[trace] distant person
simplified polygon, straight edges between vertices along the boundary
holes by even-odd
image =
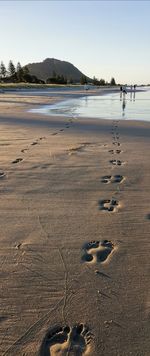
[[[136,89],[136,85],[134,85],[134,92]]]
[[[125,95],[127,94],[126,86],[123,86],[122,90],[123,94],[123,99],[125,99]]]
[[[122,98],[122,86],[120,86],[120,101]]]
[[[86,84],[85,83],[84,88],[87,92],[89,89],[88,85]]]
[[[132,97],[133,89],[133,85],[131,85],[130,90],[130,101],[132,101]]]
[[[123,86],[122,88],[122,92],[125,94],[127,94],[127,91],[126,86]]]

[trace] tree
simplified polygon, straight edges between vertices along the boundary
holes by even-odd
[[[1,61],[0,68],[0,78],[5,78],[6,76],[6,72],[7,74],[6,68],[3,62],[4,61]]]
[[[29,70],[27,66],[26,65],[23,69],[25,75],[28,74],[29,74]]]
[[[12,61],[10,59],[8,66],[8,71],[10,75],[11,76],[15,76],[16,72],[15,67]]]
[[[23,81],[24,77],[24,72],[22,67],[21,66],[20,62],[17,63],[16,72],[17,78],[19,82]]]
[[[93,85],[97,85],[95,86],[99,85],[99,83],[98,79],[94,76],[93,79]]]
[[[56,75],[55,73],[55,77],[51,77],[46,80],[46,83],[49,84],[67,84],[67,78],[62,75]]]
[[[80,81],[81,86],[82,85],[87,84],[87,79],[85,75],[82,75]]]
[[[104,86],[105,84],[105,80],[104,79],[100,79],[99,84],[100,86]]]
[[[112,76],[110,83],[111,86],[115,86],[116,84],[115,80]]]

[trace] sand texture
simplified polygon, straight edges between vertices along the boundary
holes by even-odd
[[[128,121],[85,119],[61,117],[50,117],[26,112],[27,108],[60,100],[59,94],[51,97],[35,96],[23,98],[16,94],[0,94],[0,197],[0,255],[1,272],[0,295],[0,356],[19,356],[150,356],[149,319],[150,297],[149,270],[150,212],[150,123]]]

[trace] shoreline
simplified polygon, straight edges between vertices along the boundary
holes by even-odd
[[[150,291],[149,284],[149,260],[147,254],[149,247],[150,225],[150,199],[149,190],[150,173],[149,150],[150,123],[142,121],[116,120],[56,117],[39,115],[26,112],[27,107],[36,106],[51,99],[49,97],[27,98],[13,97],[10,105],[10,96],[3,106],[0,97],[1,157],[0,166],[1,178],[0,227],[0,244],[2,279],[1,288],[2,302],[0,308],[0,329],[2,337],[0,352],[8,356],[44,356],[48,352],[55,353],[58,348],[64,350],[71,337],[76,337],[78,354],[90,356],[124,356],[137,355],[148,356],[150,347],[148,328],[148,316]],[[60,101],[60,96],[50,100]]]

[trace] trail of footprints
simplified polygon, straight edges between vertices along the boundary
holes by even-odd
[[[31,145],[32,146],[38,145],[41,140],[45,139],[45,137],[41,137],[35,141],[32,142]],[[19,157],[15,159],[10,163],[15,164],[17,164],[21,162],[22,160],[23,162],[23,158],[21,157]],[[65,123],[65,127],[66,129],[70,128],[70,125],[69,124],[73,123],[73,120],[71,119],[70,118],[66,124]],[[24,154],[28,152],[30,148],[24,148],[21,150],[21,154],[22,153]],[[63,132],[64,130],[65,129],[61,129],[57,132],[52,133],[52,135],[56,135],[60,132]],[[5,176],[7,175],[3,172],[0,172],[0,179],[4,177]]]
[[[90,350],[92,338],[90,331],[82,324],[72,327],[68,326],[62,327],[58,327],[54,328],[46,334],[41,347],[41,356],[54,356],[58,355],[62,356],[73,355],[78,356],[82,355],[86,355],[91,356],[91,352]],[[114,252],[116,247],[113,242],[105,239],[105,240],[87,242],[83,247],[82,250],[81,262],[88,264],[98,264],[102,265],[108,262]],[[112,197],[113,198],[99,200],[98,205],[100,210],[109,213],[116,212],[120,206],[120,202],[116,198]],[[101,176],[101,182],[105,184],[121,184],[125,178],[120,174]],[[118,128],[118,121],[114,121],[112,130],[113,140],[112,144],[120,147]],[[116,159],[113,159],[109,161],[111,164],[119,167],[124,163],[120,160]],[[117,155],[122,153],[121,149],[110,149],[109,152],[110,154]],[[54,136],[58,133],[53,133]],[[66,124],[66,128],[68,127]]]
[[[66,129],[69,129],[70,128],[70,124],[74,123],[73,122],[73,119],[69,119],[67,123],[65,123],[65,128],[60,129],[57,131],[52,133],[52,136],[58,135],[60,133],[58,132],[62,132]]]
[[[91,343],[93,338],[92,334],[87,326],[81,323],[73,326],[66,325],[64,326],[57,326],[47,331],[41,346],[40,353],[41,356],[67,356],[71,355],[78,356],[91,356]],[[108,262],[114,252],[116,247],[112,241],[104,239],[106,240],[100,240],[88,242],[83,246],[82,251],[81,262],[92,265],[93,264],[98,264],[103,265]],[[116,198],[112,197],[113,198],[99,200],[98,205],[100,210],[110,213],[115,212],[120,208],[120,202]],[[106,175],[101,177],[101,182],[105,184],[120,184],[124,181],[125,177],[120,174],[114,175]],[[113,139],[112,144],[116,146],[120,146],[121,144],[119,141],[118,122],[117,120],[113,121],[112,134]],[[113,159],[109,161],[112,165],[121,166],[124,162],[117,159]],[[110,154],[117,155],[122,153],[121,149],[115,148],[117,149],[111,149],[108,151]],[[16,165],[24,159],[20,157],[11,162]],[[33,142],[31,146],[37,145],[42,138]],[[59,132],[52,133],[52,135],[56,135],[60,132],[64,132],[64,129],[60,129]],[[0,178],[4,178],[5,174],[4,172],[0,172]],[[24,153],[29,150],[25,148],[20,151]],[[70,127],[68,122],[65,126],[67,130]],[[148,214],[146,218],[150,219],[150,214]],[[104,274],[96,270],[98,274]]]
[[[61,356],[74,355],[78,356],[83,355],[91,356],[92,355],[90,350],[92,338],[90,331],[82,324],[72,327],[68,326],[62,327],[58,327],[54,328],[46,334],[41,347],[41,356],[47,356],[49,355],[54,356],[59,355]],[[82,253],[81,260],[82,262],[90,265],[94,264],[98,264],[103,265],[109,261],[115,251],[116,247],[112,241],[104,239],[106,240],[100,240],[88,242],[82,247]],[[120,208],[120,202],[116,198],[112,197],[113,198],[99,200],[98,205],[100,210],[110,213],[115,212]],[[125,178],[120,174],[101,176],[101,182],[105,184],[121,184]],[[112,131],[113,136],[113,140],[112,144],[120,146],[118,128],[118,121],[114,121]],[[108,151],[110,154],[117,155],[122,153],[121,149],[112,149]],[[120,160],[114,159],[109,162],[119,167],[124,163]],[[96,274],[101,274],[98,270]]]
[[[45,139],[45,137],[41,137],[35,141],[32,142],[30,146],[34,146],[38,144],[39,144],[40,141],[44,139]],[[22,157],[20,157],[16,158],[16,159],[12,161],[12,164],[16,164],[24,160],[23,159]],[[21,153],[25,153],[30,150],[29,149],[29,148],[25,148],[21,150]]]
[[[118,200],[114,198],[110,198],[112,199],[104,199],[99,201],[99,209],[104,211],[111,212],[116,212],[120,206],[120,204]],[[101,178],[101,182],[105,184],[115,183],[119,185],[120,184],[125,180],[125,177],[120,174],[115,174],[117,175],[110,175],[102,176]],[[120,138],[118,130],[118,120],[114,120],[112,126],[111,135],[112,133],[112,144],[115,145],[119,146],[121,145],[120,140]],[[114,158],[109,161],[111,165],[118,167],[119,167],[125,164],[125,162],[120,160],[121,159],[116,159]],[[108,151],[110,154],[117,155],[122,153],[122,150],[120,149],[111,149]]]

